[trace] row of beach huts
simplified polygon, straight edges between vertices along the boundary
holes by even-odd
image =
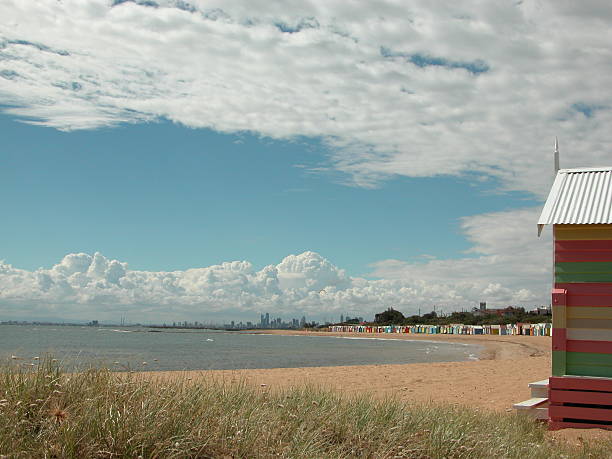
[[[362,325],[330,325],[328,329],[331,332],[356,333],[386,333],[409,334],[445,334],[468,335],[517,335],[540,336],[552,336],[552,323],[538,323],[534,324],[526,323],[516,323],[514,324],[484,325],[469,325],[461,324],[439,325],[390,325],[384,326]]]

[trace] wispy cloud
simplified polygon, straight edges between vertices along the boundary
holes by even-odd
[[[351,4],[341,1],[283,2],[282,6],[266,1],[108,1],[44,0],[32,3],[9,0],[0,4],[0,99],[5,111],[23,119],[60,129],[83,129],[166,118],[188,126],[210,128],[223,132],[253,132],[274,138],[321,137],[329,148],[330,165],[348,176],[355,186],[375,186],[390,176],[430,176],[473,172],[498,178],[505,189],[526,190],[542,196],[548,186],[550,144],[555,135],[561,138],[563,166],[597,165],[605,159],[611,144],[607,127],[612,121],[612,94],[611,8],[593,0],[576,6],[556,1],[491,4],[475,1],[456,3],[412,2],[409,6],[391,0]]]

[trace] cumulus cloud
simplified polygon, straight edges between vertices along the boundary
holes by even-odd
[[[418,279],[428,288],[434,302],[469,302],[486,301],[490,304],[495,305],[549,303],[548,297],[551,281],[551,241],[550,232],[545,231],[539,239],[535,230],[535,224],[529,225],[528,222],[536,222],[539,215],[539,208],[530,208],[466,217],[462,219],[462,228],[467,238],[473,244],[466,257],[458,259],[433,259],[420,263],[412,263],[396,260],[384,260],[374,264],[372,275],[387,279]]]
[[[233,261],[207,267],[169,272],[130,271],[126,263],[108,259],[101,254],[69,254],[53,267],[29,272],[0,262],[0,311],[5,317],[55,313],[67,317],[85,318],[89,317],[114,318],[127,311],[142,320],[153,321],[166,319],[206,318],[227,314],[242,318],[255,318],[261,311],[289,317],[305,314],[313,318],[338,317],[341,313],[369,317],[390,305],[408,314],[433,309],[450,311],[471,308],[482,300],[493,306],[517,305],[529,307],[549,303],[550,263],[550,236],[537,237],[535,223],[538,209],[522,209],[463,218],[462,228],[473,247],[463,258],[442,260],[432,259],[417,263],[398,260],[384,260],[374,264],[369,278],[351,277],[320,254],[309,252],[287,256],[277,264],[257,270],[248,261]]]
[[[371,187],[392,175],[419,176],[472,173],[499,179],[506,189],[526,190],[542,196],[548,184],[540,179],[550,171],[548,157],[554,135],[560,135],[564,166],[602,165],[610,146],[608,127],[612,119],[612,28],[612,9],[607,2],[593,0],[577,3],[551,0],[495,3],[479,0],[447,2],[381,0],[348,4],[341,0],[286,1],[279,5],[269,1],[203,0],[110,1],[44,0],[33,3],[7,0],[0,5],[0,98],[6,112],[46,126],[70,130],[165,118],[193,127],[204,127],[223,132],[249,131],[274,138],[322,137],[329,148],[329,167],[347,173],[351,183]]]

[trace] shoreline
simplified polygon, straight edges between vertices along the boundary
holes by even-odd
[[[383,335],[385,339],[400,339],[451,342],[482,345],[480,360],[446,362],[317,367],[229,370],[150,372],[139,374],[163,384],[164,380],[183,381],[193,385],[203,381],[247,384],[262,392],[281,391],[294,387],[312,386],[338,392],[349,397],[364,395],[395,400],[411,404],[436,403],[467,407],[478,410],[512,414],[514,410],[512,404],[531,398],[529,383],[546,379],[551,376],[551,337],[545,336],[501,335],[407,335],[321,332],[286,330],[261,330],[253,333],[292,335],[326,336],[379,338]],[[597,429],[564,429],[546,434],[550,441],[563,442],[579,446],[586,440],[612,440],[612,431]]]
[[[551,336],[498,335],[461,335],[439,334],[411,334],[377,333],[326,332],[294,330],[257,330],[244,333],[249,334],[266,334],[270,335],[340,337],[345,338],[379,339],[438,342],[453,342],[479,345],[483,348],[477,359],[482,360],[501,360],[520,357],[540,357],[549,355],[551,348]]]
[[[550,376],[551,360],[551,338],[546,336],[499,335],[428,335],[318,332],[285,330],[261,330],[257,334],[327,336],[396,339],[463,343],[479,345],[483,347],[479,360],[447,362],[285,368],[222,370],[160,371],[139,373],[153,379],[184,378],[192,382],[204,379],[228,382],[243,382],[257,387],[261,390],[281,390],[295,386],[310,385],[338,391],[347,395],[369,394],[376,397],[388,397],[413,403],[438,402],[502,411],[511,411],[514,403],[530,398],[528,383],[544,379]]]

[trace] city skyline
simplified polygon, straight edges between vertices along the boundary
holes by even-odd
[[[558,136],[561,167],[609,166],[612,74],[612,9],[597,4],[547,1],[487,4],[477,1],[400,5],[390,0],[350,4],[339,0],[295,2],[280,7],[270,2],[174,1],[42,0],[33,4],[10,0],[0,3],[0,133],[0,194],[5,197],[0,228],[0,317],[110,321],[122,316],[160,322],[178,320],[241,320],[267,310],[274,317],[338,318],[341,313],[367,317],[392,305],[412,315],[421,307],[449,311],[486,300],[491,307],[548,305],[551,280],[551,229],[538,236],[535,224],[552,180],[554,141]]]

